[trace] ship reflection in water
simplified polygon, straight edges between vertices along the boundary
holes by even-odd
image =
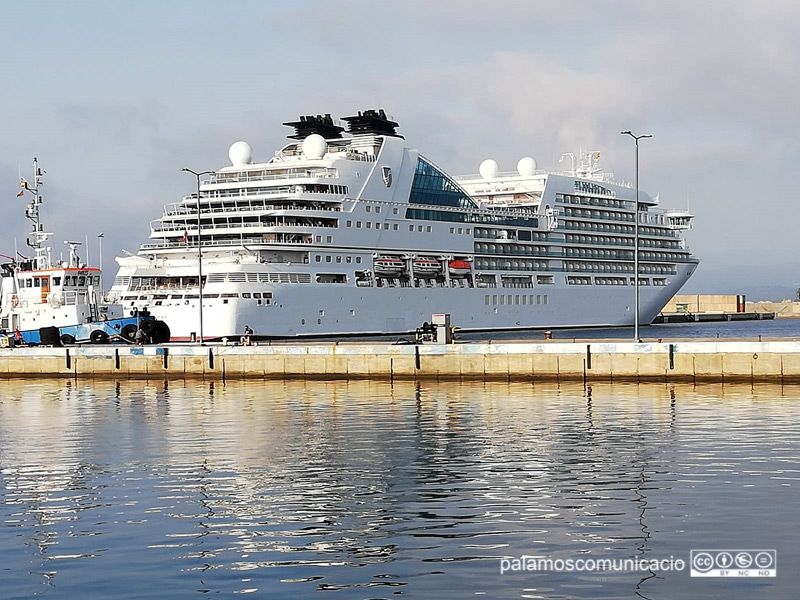
[[[451,384],[339,382],[153,385],[145,382],[0,381],[1,569],[5,598],[190,598],[202,593],[253,593],[258,597],[304,599],[331,590],[336,598],[565,598],[790,597],[800,554],[792,534],[799,530],[800,387],[659,385]],[[778,576],[773,579],[700,580],[684,572],[500,573],[500,558],[532,554],[555,559],[600,558],[689,559],[690,548],[777,548]]]

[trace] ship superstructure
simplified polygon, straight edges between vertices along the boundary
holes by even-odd
[[[447,311],[462,329],[500,329],[633,324],[633,227],[637,212],[640,220],[641,322],[648,324],[691,275],[697,264],[679,234],[691,225],[691,214],[656,210],[657,201],[641,192],[639,210],[634,211],[633,190],[603,174],[593,153],[567,173],[538,171],[532,158],[522,159],[514,173],[499,173],[495,161],[483,161],[480,175],[453,178],[405,142],[394,120],[381,111],[368,110],[338,121],[327,115],[307,116],[284,124],[294,128],[289,142],[264,161],[255,162],[250,145],[240,141],[229,147],[230,165],[208,174],[200,181],[200,191],[165,207],[163,214],[150,224],[150,241],[141,246],[138,255],[117,258],[120,268],[111,291],[126,309],[147,307],[157,318],[169,321],[174,339],[188,339],[199,330],[198,218],[203,258],[202,296],[206,339],[239,335],[247,324],[263,337],[402,333],[414,329],[434,313]]]

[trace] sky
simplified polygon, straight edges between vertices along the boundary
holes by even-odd
[[[112,257],[139,248],[164,205],[192,192],[196,183],[181,167],[203,170],[226,167],[228,146],[241,138],[253,146],[255,159],[267,160],[291,131],[280,124],[302,114],[350,115],[367,108],[383,108],[397,119],[407,141],[451,174],[475,173],[483,158],[497,159],[501,170],[513,170],[519,157],[533,155],[541,168],[564,167],[556,161],[563,152],[600,151],[604,168],[623,180],[633,180],[634,144],[621,130],[653,134],[640,147],[640,188],[660,197],[662,207],[689,208],[697,216],[688,241],[702,264],[684,291],[692,293],[748,293],[750,299],[790,297],[800,284],[795,248],[800,212],[796,189],[800,111],[795,107],[800,85],[799,3],[780,0],[622,1],[456,0],[240,1],[231,3],[197,0],[118,2],[0,1],[0,71],[5,93],[0,96],[0,200],[6,203],[0,219],[0,253],[13,254],[14,237],[24,247],[24,199],[16,197],[19,171],[28,175],[34,155],[46,171],[44,222],[57,232],[54,253],[66,250],[62,240],[89,238],[92,263],[98,258],[97,233],[105,232],[103,254],[107,282],[117,269]]]

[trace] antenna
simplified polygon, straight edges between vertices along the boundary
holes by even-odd
[[[39,192],[43,172],[38,165],[38,159],[34,156],[33,163],[33,183],[28,182],[20,175],[21,188],[32,193],[33,197],[25,211],[25,215],[32,223],[30,236],[26,240],[26,244],[34,250],[34,265],[36,269],[46,269],[51,266],[50,249],[44,246],[45,242],[51,237],[52,233],[45,232],[41,222],[39,210],[44,201]]]
[[[83,244],[81,242],[69,241],[63,242],[69,246],[69,259],[68,266],[72,268],[80,268],[80,260],[77,252],[77,248]]]

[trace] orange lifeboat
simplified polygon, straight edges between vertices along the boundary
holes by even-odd
[[[454,277],[463,277],[469,274],[471,270],[471,264],[464,260],[450,260],[448,266],[450,275]]]

